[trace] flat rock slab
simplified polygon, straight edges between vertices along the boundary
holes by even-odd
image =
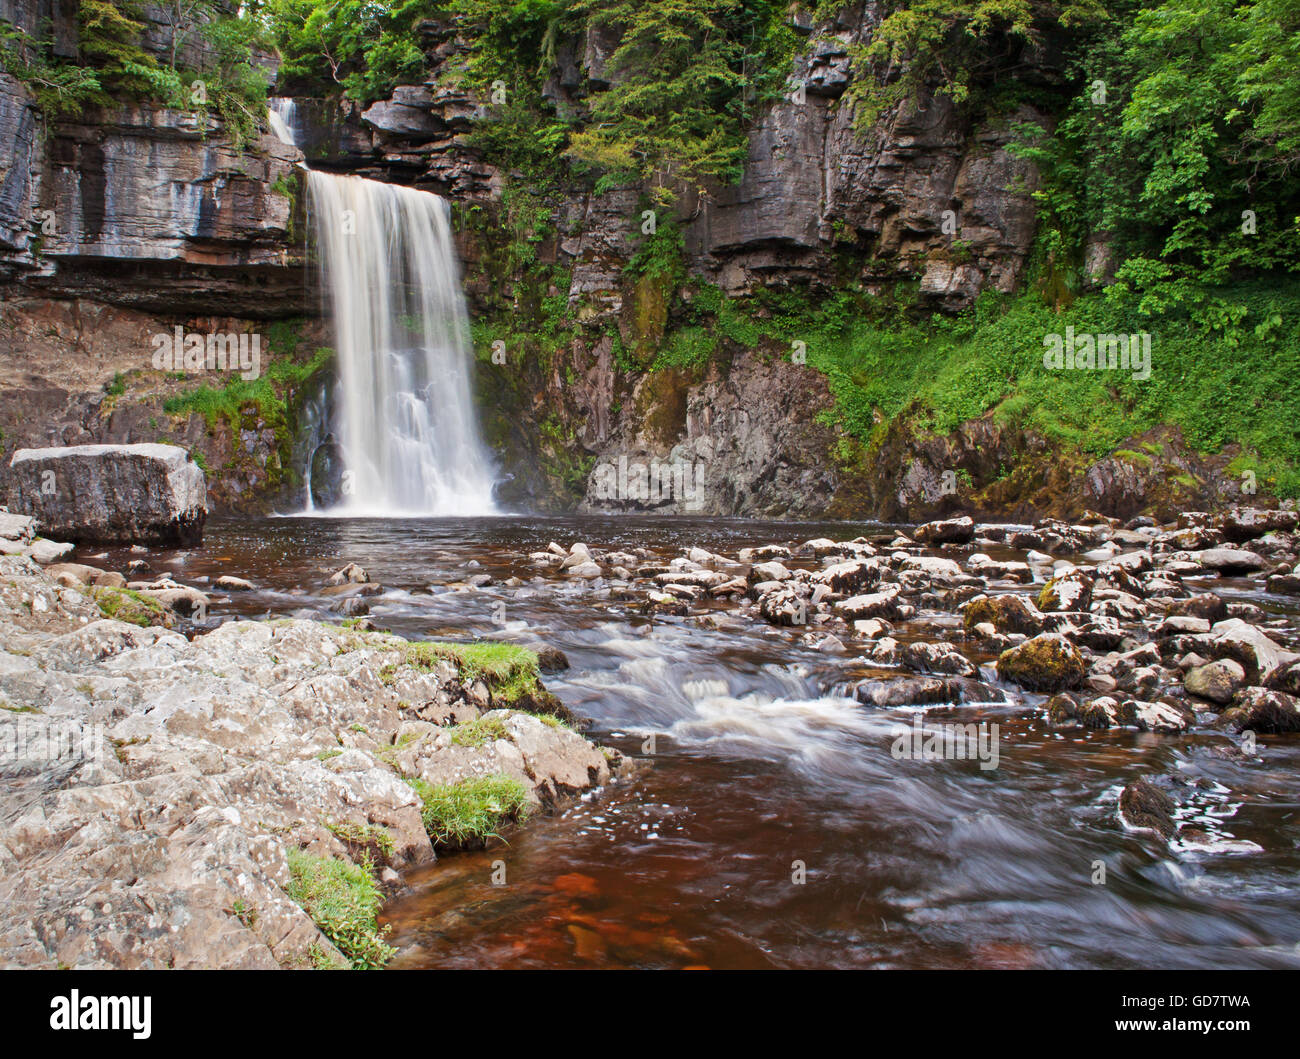
[[[12,457],[9,478],[10,509],[34,517],[43,535],[77,543],[133,543],[159,545],[192,545],[200,542],[207,513],[205,474],[182,447],[159,444],[93,445],[17,450]]]

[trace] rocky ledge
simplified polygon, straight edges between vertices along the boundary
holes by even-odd
[[[392,954],[374,920],[385,889],[400,887],[400,870],[431,861],[439,852],[478,845],[535,812],[610,782],[621,760],[566,726],[564,708],[539,683],[536,655],[506,644],[416,644],[388,634],[301,620],[229,622],[189,639],[179,631],[109,619],[80,577],[57,579],[27,555],[0,556],[0,949],[8,966],[91,968],[377,966]]]

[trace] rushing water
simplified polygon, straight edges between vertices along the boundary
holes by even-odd
[[[356,177],[308,171],[310,206],[327,294],[338,361],[341,440],[345,459],[344,506],[349,513],[449,515],[478,515],[492,512],[493,463],[479,434],[471,388],[472,353],[446,201],[430,193]]]
[[[480,435],[472,393],[473,356],[447,201],[431,193],[354,176],[307,170],[308,202],[337,359],[339,432],[344,464],[338,515],[481,515],[493,513],[494,464]],[[277,137],[291,145],[297,142],[296,113],[292,99],[272,99],[268,118]],[[306,507],[314,507],[309,489]]]
[[[1208,731],[1181,738],[1131,732],[1052,731],[1031,705],[932,709],[929,718],[997,722],[1003,735],[998,769],[982,771],[974,761],[899,761],[889,753],[894,733],[910,712],[860,707],[841,690],[871,668],[851,655],[827,655],[800,645],[799,630],[769,628],[703,604],[700,618],[647,618],[609,586],[537,574],[525,557],[553,540],[602,548],[647,548],[668,559],[694,544],[732,555],[742,546],[823,536],[845,539],[880,527],[771,524],[725,519],[216,520],[201,549],[167,556],[154,566],[189,582],[230,572],[255,580],[260,589],[215,602],[213,616],[331,615],[318,590],[331,570],[359,561],[387,591],[370,599],[374,622],[406,636],[493,637],[561,647],[573,666],[546,682],[604,740],[637,760],[630,777],[510,836],[508,846],[448,857],[408,878],[413,890],[387,907],[400,966],[719,967],[1300,967],[1300,740],[1265,736],[1262,764],[1225,760],[1213,752],[1226,738]],[[1201,783],[1200,824],[1217,837],[1255,842],[1259,853],[1172,853],[1158,841],[1123,830],[1115,815],[1118,790],[1136,776],[1171,772]],[[925,638],[940,639],[953,614],[922,613]],[[476,591],[463,582],[478,572],[498,580]],[[496,861],[506,864],[506,886],[491,884]],[[1106,885],[1091,883],[1098,860],[1107,865]],[[1296,621],[1280,600],[1263,600],[1275,612]],[[807,866],[803,885],[793,882],[797,860]],[[513,589],[500,583],[513,574],[526,582]]]

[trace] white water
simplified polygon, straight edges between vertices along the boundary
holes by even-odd
[[[480,437],[473,401],[468,323],[446,202],[434,194],[371,180],[308,170],[309,204],[333,328],[339,370],[340,440],[346,466],[343,503],[333,513],[346,515],[465,516],[493,514],[494,465]],[[271,126],[283,142],[295,142],[293,101],[273,100]]]

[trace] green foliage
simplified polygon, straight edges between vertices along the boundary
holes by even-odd
[[[569,156],[606,174],[610,181],[646,184],[657,204],[671,203],[681,185],[705,191],[712,180],[733,183],[740,179],[747,152],[746,124],[759,97],[774,95],[792,72],[794,34],[775,32],[784,22],[784,5],[716,0],[602,0],[578,5],[592,27],[612,29],[619,38],[604,75],[612,85],[590,98],[590,124],[570,137]]]
[[[1066,451],[1105,456],[1133,436],[1165,423],[1179,428],[1193,448],[1211,454],[1236,441],[1248,451],[1263,488],[1287,496],[1300,495],[1300,387],[1287,352],[1300,344],[1300,281],[1269,277],[1229,287],[1203,287],[1185,302],[1165,305],[1161,314],[1143,312],[1136,297],[1126,301],[1095,294],[1081,297],[1065,311],[1054,311],[1033,291],[1014,298],[986,293],[971,310],[955,318],[935,317],[921,322],[880,320],[866,326],[864,310],[849,290],[811,310],[799,295],[768,295],[750,315],[762,343],[787,347],[795,340],[805,342],[808,364],[826,375],[835,401],[833,421],[868,449],[899,416],[909,416],[917,429],[946,434],[967,420],[992,412],[999,421],[1033,430]],[[1043,367],[1044,335],[1063,334],[1069,325],[1078,333],[1152,333],[1151,378],[1139,381],[1125,371],[1053,371]]]
[[[1054,24],[1065,27],[1085,26],[1106,16],[1101,0],[1065,0],[1058,2],[1027,0],[908,0],[896,4],[865,44],[851,48],[856,74],[848,95],[855,104],[858,127],[867,128],[887,109],[921,94],[933,83],[937,93],[959,103],[970,103],[977,94],[990,90],[992,80],[1005,65],[1008,48],[1040,43],[1043,29]],[[817,15],[827,18],[838,4],[822,3]]]
[[[523,822],[529,814],[527,791],[521,782],[505,773],[490,776],[470,778],[456,783],[433,785],[418,779],[407,780],[423,801],[422,820],[435,847],[446,849],[462,849],[478,847],[499,836],[499,829],[509,822]]]
[[[43,111],[54,118],[74,116],[90,106],[111,106],[139,100],[179,109],[214,110],[238,147],[259,128],[265,110],[267,75],[252,63],[254,46],[262,42],[264,28],[255,10],[250,9],[229,17],[215,0],[174,0],[160,8],[173,39],[165,61],[145,47],[144,5],[138,0],[77,0],[78,59],[55,56],[47,32],[29,35],[0,19],[0,55],[6,70],[23,83]],[[197,33],[212,49],[212,61],[206,69],[188,71],[177,64],[184,42]]]
[[[438,14],[442,5],[428,0],[382,3],[369,0],[266,0],[265,11],[283,60],[279,82],[295,94],[324,94],[341,91],[365,104],[387,96],[396,84],[422,81],[425,58],[416,38],[419,22]]]
[[[397,951],[384,940],[390,928],[379,929],[376,916],[384,899],[375,881],[370,861],[363,857],[361,866],[336,858],[315,856],[295,847],[287,852],[291,878],[286,893],[306,911],[324,934],[351,962],[352,969],[377,969],[383,967]]]
[[[381,679],[391,683],[400,667],[405,666],[424,672],[432,672],[442,661],[450,662],[458,669],[462,680],[467,684],[481,679],[489,687],[497,704],[509,705],[523,697],[535,695],[541,690],[537,654],[529,649],[506,643],[488,641],[471,643],[415,642],[405,646],[400,661],[381,670]]]
[[[451,733],[452,743],[458,746],[469,747],[480,747],[500,739],[508,739],[510,734],[503,720],[498,716],[485,716],[453,726]]]
[[[1052,137],[1028,130],[1019,150],[1039,164],[1045,179],[1036,195],[1043,213],[1041,249],[1048,263],[1071,274],[1063,283],[1046,285],[1054,302],[1063,303],[1062,288],[1078,290],[1084,241],[1094,232],[1108,239],[1118,267],[1112,297],[1124,303],[1137,293],[1143,312],[1215,312],[1211,285],[1229,284],[1245,275],[1300,269],[1300,189],[1292,172],[1300,154],[1300,118],[1292,105],[1300,95],[1300,69],[1290,60],[1300,53],[1300,14],[1280,0],[1160,0],[1154,3],[1122,3],[1116,16],[1078,51],[1071,71],[1079,88]]]
[[[98,606],[104,617],[137,625],[143,627],[168,625],[168,611],[161,603],[134,590],[110,586],[96,586],[87,590]]]

